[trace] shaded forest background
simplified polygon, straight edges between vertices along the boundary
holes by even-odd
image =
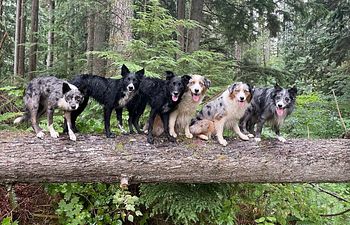
[[[299,91],[296,110],[283,127],[282,132],[286,137],[315,138],[330,138],[341,137],[350,125],[350,3],[346,0],[327,1],[277,0],[103,0],[96,1],[86,0],[69,1],[65,0],[18,0],[14,1],[0,0],[0,129],[21,131],[32,129],[25,126],[13,127],[11,122],[23,108],[22,96],[25,85],[30,79],[43,74],[51,74],[68,80],[79,73],[91,73],[107,77],[119,77],[121,64],[125,64],[133,70],[145,68],[147,76],[161,76],[165,70],[172,70],[179,74],[202,74],[212,81],[208,99],[221,91],[234,81],[245,81],[257,86],[271,86],[276,82],[285,87],[296,85]],[[206,185],[190,184],[143,184],[128,191],[120,190],[118,185],[94,184],[68,184],[50,185],[36,187],[19,185],[12,189],[3,188],[1,194],[5,199],[0,205],[0,224],[31,224],[35,222],[41,224],[215,224],[350,224],[350,184],[263,184],[210,184]],[[86,133],[103,133],[102,108],[92,101],[83,115],[77,128]],[[42,208],[27,210],[22,193],[32,189],[42,201],[41,205],[50,205],[50,209],[41,212]],[[338,118],[333,91],[337,97],[343,121]],[[61,130],[62,117],[58,114],[55,118],[57,130]],[[264,132],[265,139],[273,136],[267,128]],[[120,134],[114,117],[111,126]],[[11,199],[18,191],[17,205]],[[31,202],[41,202],[32,195]]]

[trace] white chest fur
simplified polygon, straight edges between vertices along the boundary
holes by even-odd
[[[125,91],[127,92],[123,92],[124,96],[123,97],[119,99],[118,104],[120,107],[124,107],[135,95],[137,93],[133,92]]]

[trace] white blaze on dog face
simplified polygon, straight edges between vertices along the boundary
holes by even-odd
[[[205,94],[206,91],[209,87],[210,83],[211,82],[202,76],[198,75],[192,75],[190,80],[189,81],[188,85],[187,85],[191,92],[193,101],[197,102],[200,101],[202,95]]]
[[[65,83],[63,83],[63,97],[58,100],[58,107],[64,110],[69,111],[75,110],[78,109],[79,105],[83,100],[84,98],[82,94],[78,89],[77,87],[71,84]]]
[[[275,96],[275,98],[276,112],[278,116],[284,116],[286,111],[285,109],[290,103],[292,99],[287,89],[284,89],[276,91]]]
[[[237,102],[240,107],[242,107],[246,106],[246,104],[250,102],[252,97],[251,90],[250,86],[249,85],[245,83],[240,82],[233,84],[230,88],[230,95],[231,99]]]

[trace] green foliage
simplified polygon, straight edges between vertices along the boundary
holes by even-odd
[[[20,224],[16,221],[12,221],[12,218],[11,217],[7,217],[5,218],[1,221],[1,225],[17,225]]]
[[[118,185],[96,184],[88,184],[84,185],[72,183],[74,184],[50,185],[48,186],[48,190],[51,194],[58,195],[62,198],[58,204],[56,212],[60,217],[60,223],[73,225],[74,224],[103,224],[120,225],[127,221],[134,222],[135,218],[142,216],[142,214],[139,208],[140,204],[139,198],[136,196],[132,196],[130,192],[120,189]]]

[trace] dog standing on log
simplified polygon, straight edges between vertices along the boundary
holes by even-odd
[[[191,138],[194,136],[190,133],[190,129],[189,129],[191,121],[196,112],[197,107],[201,104],[206,92],[210,86],[210,80],[200,75],[191,75],[190,79],[185,92],[180,102],[174,111],[170,112],[169,123],[169,129],[170,135],[176,138],[177,136],[177,132],[184,131],[187,138]],[[164,127],[161,119],[157,116],[154,123],[153,128],[153,135],[160,136],[164,131]],[[144,127],[144,130],[148,129],[148,125]]]
[[[73,129],[76,133],[77,129],[75,123],[77,118],[83,111],[88,103],[89,97],[93,98],[103,106],[104,110],[104,119],[105,131],[106,137],[111,138],[115,137],[115,134],[110,131],[110,120],[113,109],[117,110],[116,111],[117,117],[119,124],[119,128],[123,131],[122,122],[122,117],[120,113],[127,103],[134,98],[139,88],[139,86],[144,75],[144,69],[139,70],[135,73],[130,72],[128,68],[123,64],[121,71],[122,78],[118,79],[106,78],[94,75],[78,75],[70,82],[78,87],[86,87],[86,95],[84,101],[81,105],[76,111],[72,112],[72,123]]]
[[[232,127],[236,134],[243,140],[249,140],[249,137],[241,132],[239,128],[239,121],[243,116],[245,111],[249,105],[253,95],[253,91],[250,85],[245,83],[239,82],[232,85],[224,92],[219,97],[208,103],[204,106],[202,110],[198,113],[196,118],[192,121],[192,125],[190,127],[190,132],[195,135],[204,140],[208,140],[212,133],[215,133],[220,144],[226,147],[227,141],[223,137],[223,132],[225,127]]]
[[[255,133],[255,140],[259,142],[261,139],[261,134],[265,121],[269,123],[276,134],[278,140],[282,142],[286,141],[285,137],[280,136],[280,128],[284,122],[287,116],[289,116],[294,110],[297,92],[297,88],[295,87],[288,89],[281,88],[277,83],[274,88],[254,88],[254,96],[251,104],[248,108],[244,116],[241,120],[240,125],[242,131],[252,137],[253,137]],[[254,132],[254,127],[257,123],[256,132]]]
[[[64,112],[64,116],[68,123],[68,133],[71,140],[76,141],[76,136],[72,130],[71,121],[71,112],[77,109],[83,100],[84,99],[83,95],[84,91],[79,91],[77,87],[65,81],[52,76],[47,77],[41,77],[33,79],[28,85],[26,89],[24,98],[25,108],[25,114],[14,121],[15,124],[30,120],[37,137],[42,138],[44,137],[44,133],[39,126],[39,117],[46,112],[48,120],[48,127],[51,137],[58,138],[59,134],[54,130],[53,123],[53,115],[56,108],[62,109]]]

